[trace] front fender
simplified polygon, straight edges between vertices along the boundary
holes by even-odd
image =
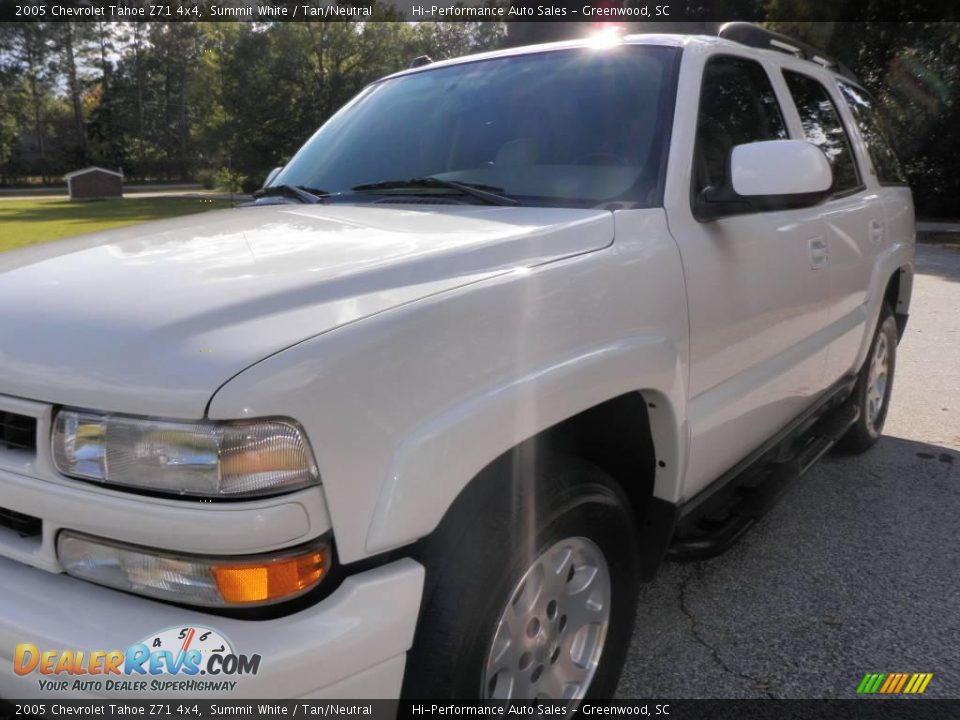
[[[349,563],[415,540],[433,531],[458,493],[483,467],[512,446],[586,408],[629,391],[644,390],[654,399],[650,417],[658,455],[665,461],[656,478],[655,492],[666,499],[674,498],[683,472],[688,334],[685,291],[679,253],[667,229],[662,209],[617,211],[614,245],[534,267],[525,267],[404,305],[315,337],[261,361],[230,380],[212,397],[206,414],[214,420],[284,415],[296,419],[307,431],[318,465],[340,560]]]

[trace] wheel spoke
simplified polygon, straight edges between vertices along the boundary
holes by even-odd
[[[498,670],[506,668],[512,670],[515,666],[517,658],[516,645],[510,636],[510,632],[499,632],[493,643],[490,656],[491,666],[494,670]]]
[[[514,674],[514,681],[512,699],[519,700],[531,700],[534,694],[532,686],[530,682],[530,671],[526,672],[519,672]]]
[[[515,697],[514,684],[514,673],[503,669],[487,681],[487,685],[484,689],[484,696],[489,699],[509,700]]]
[[[589,671],[578,662],[582,653],[582,647],[575,647],[576,643],[572,641],[565,643],[557,663],[558,673],[566,680],[565,684],[582,685],[586,679]]]
[[[552,553],[550,558],[553,575],[551,579],[555,582],[562,583],[566,582],[567,576],[571,569],[573,564],[574,553],[570,547],[561,547]]]
[[[516,614],[521,617],[530,612],[536,605],[543,587],[544,573],[544,567],[538,560],[528,572],[524,580],[514,593],[513,598],[513,609]]]
[[[585,602],[583,597],[570,598],[563,611],[567,618],[567,625],[564,635],[574,635],[584,626],[602,622],[609,613],[601,601],[595,599],[591,602]]]
[[[555,700],[562,699],[564,686],[555,666],[546,670],[536,686],[536,695],[541,698]]]

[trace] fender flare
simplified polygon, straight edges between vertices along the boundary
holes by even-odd
[[[888,248],[881,253],[874,265],[870,280],[870,288],[868,299],[862,309],[865,314],[866,330],[861,341],[861,346],[857,356],[855,367],[860,368],[865,359],[873,338],[887,286],[891,277],[896,273],[901,273],[900,282],[900,295],[897,307],[891,309],[895,312],[907,312],[911,300],[914,274],[913,246],[905,243],[899,243]]]
[[[669,339],[661,336],[643,335],[625,338],[607,346],[582,349],[565,358],[476,395],[442,412],[409,433],[395,452],[381,487],[367,534],[365,551],[370,555],[406,545],[434,531],[459,493],[495,458],[546,429],[593,406],[623,394],[638,390],[651,402],[651,428],[659,462],[653,495],[672,501],[678,496],[686,443],[685,421],[680,422],[675,408],[681,407],[686,385],[679,354]]]

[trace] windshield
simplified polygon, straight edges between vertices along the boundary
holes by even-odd
[[[581,48],[476,61],[409,74],[372,84],[326,123],[295,156],[271,184],[320,189],[335,196],[365,185],[412,179],[433,178],[495,189],[521,204],[590,207],[618,201],[629,207],[650,207],[662,204],[662,179],[674,98],[677,48],[626,44],[605,49]],[[366,192],[449,196],[453,189],[421,184],[417,187],[363,188]]]

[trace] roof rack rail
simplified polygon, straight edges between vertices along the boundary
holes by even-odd
[[[779,51],[815,63],[820,66],[834,71],[859,84],[859,80],[849,68],[823,51],[813,46],[785,35],[768,30],[752,23],[744,22],[730,22],[723,25],[718,32],[718,37],[755,48]]]

